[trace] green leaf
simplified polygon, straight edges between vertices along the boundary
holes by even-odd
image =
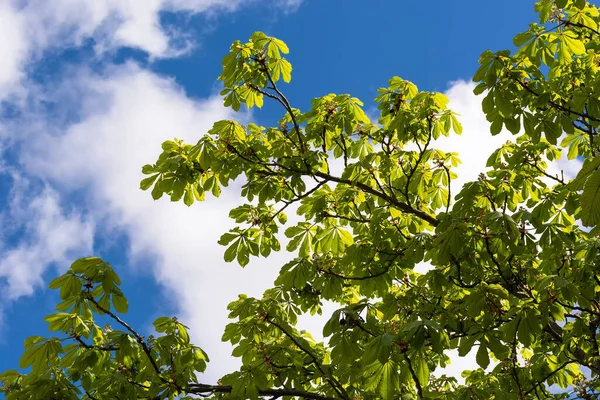
[[[360,106],[352,102],[352,106],[355,117],[359,123],[365,123],[367,124],[371,122]]]
[[[62,344],[56,339],[45,339],[34,337],[35,343],[28,347],[22,356],[19,363],[20,368],[25,368],[32,367],[32,374],[38,374],[49,365],[56,365],[58,362],[58,355],[62,350]]]
[[[391,352],[393,342],[395,338],[392,334],[385,333],[384,334],[376,337],[371,340],[368,344],[365,350],[367,354],[364,358],[364,362],[371,362],[376,359],[382,364],[386,364],[389,359]]]
[[[463,131],[462,125],[459,121],[455,115],[456,114],[451,114],[452,126],[456,134],[460,135]]]
[[[391,360],[383,364],[376,361],[366,366],[364,373],[366,377],[365,384],[365,389],[378,393],[381,398],[385,400],[391,400],[395,398],[398,392],[399,384],[398,364]]]
[[[158,333],[159,332],[165,332],[168,327],[174,323],[173,319],[165,316],[161,316],[156,319],[153,323],[154,326]]]
[[[530,31],[526,32],[520,33],[515,36],[513,40],[513,44],[518,47],[520,47],[527,42],[533,38],[534,36]]]
[[[289,49],[285,42],[279,39],[273,38],[271,38],[271,43],[274,43],[277,47],[282,53],[287,54],[289,53]]]
[[[600,221],[600,170],[597,170],[590,175],[585,184],[581,198],[581,208],[580,217],[584,226],[596,226]]]
[[[500,133],[502,129],[503,123],[503,122],[502,118],[497,118],[491,123],[490,128],[490,133],[491,131],[492,135],[496,135]]]
[[[505,93],[497,90],[498,91],[494,91],[494,96],[495,104],[501,115],[506,118],[511,117],[514,111],[514,107],[513,107],[511,102]]]
[[[503,360],[507,358],[510,352],[508,346],[504,345],[499,339],[492,335],[486,335],[488,342],[489,349],[493,352],[495,357],[499,360]]]
[[[427,359],[422,352],[416,352],[412,359],[413,368],[418,379],[422,387],[427,387],[429,382],[429,377],[430,373],[429,368],[427,363]]]
[[[539,20],[541,24],[545,24],[548,20],[549,19],[553,9],[554,4],[552,0],[542,0],[535,3],[535,5],[534,10],[539,13]]]
[[[480,341],[480,342],[478,350],[476,356],[476,361],[479,366],[484,369],[485,369],[489,366],[490,361],[487,348],[485,341],[481,340]]]
[[[161,174],[156,174],[142,180],[140,184],[140,188],[141,190],[145,190],[149,189],[160,175]]]
[[[578,55],[585,54],[586,50],[585,46],[581,40],[577,39],[575,35],[570,33],[571,32],[567,32],[561,37],[564,43],[568,48],[570,53]]]
[[[116,311],[122,314],[124,314],[128,312],[128,303],[127,299],[123,296],[115,293],[113,293],[112,298],[112,302],[114,307]]]
[[[477,339],[477,337],[473,335],[469,336],[465,336],[461,338],[459,347],[458,349],[458,353],[460,357],[463,357],[467,355],[471,350],[474,344]]]
[[[193,189],[190,187],[189,187],[185,189],[184,196],[184,204],[189,207],[190,206],[194,203],[195,198]]]
[[[391,361],[387,361],[382,367],[381,377],[380,388],[379,392],[384,400],[393,400],[397,392],[398,384],[398,373],[396,364]]]
[[[317,237],[318,243],[323,252],[331,251],[335,255],[341,254],[349,245],[353,244],[354,241],[351,233],[339,226],[331,226],[331,227],[324,229],[322,233]]]
[[[292,65],[288,61],[283,58],[275,60],[269,60],[269,68],[272,75],[272,79],[276,82],[282,77],[285,83],[289,83],[291,80]]]
[[[533,332],[529,329],[529,325],[526,321],[527,317],[522,317],[518,326],[518,338],[521,343],[526,347],[530,347],[532,342],[533,337]]]
[[[89,257],[85,258],[81,258],[77,260],[71,265],[71,269],[76,273],[80,274],[85,273],[91,268],[96,266],[100,263],[102,263],[101,259],[97,257]]]
[[[239,246],[239,239],[232,244],[232,245],[227,248],[224,254],[224,260],[227,262],[231,262],[236,258],[238,246]]]
[[[214,123],[213,128],[209,132],[220,136],[225,138],[234,139],[243,142],[246,140],[246,136],[245,129],[239,124],[235,121],[229,120],[222,120]]]

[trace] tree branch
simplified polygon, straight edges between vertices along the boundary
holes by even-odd
[[[279,97],[279,101],[283,106],[286,110],[290,117],[295,128],[301,151],[303,152],[307,151],[305,145],[302,139],[300,128],[298,123],[296,119],[291,106],[288,100],[284,94],[280,91],[272,78],[271,74],[269,72],[268,67],[265,59],[259,59],[258,62],[263,66],[265,75],[269,81],[272,86],[272,89],[276,92]]]
[[[397,199],[379,191],[361,182],[355,182],[337,177],[318,171],[313,174],[314,175],[334,182],[341,183],[358,188],[366,192],[381,198],[387,201],[392,205],[405,212],[405,213],[415,215],[434,226],[438,226],[438,222],[436,218],[420,210],[414,208],[408,204],[402,202]]]
[[[315,393],[292,389],[259,389],[258,392],[259,396],[272,396],[275,398],[286,396],[299,397],[306,399],[317,400],[335,400],[335,398]],[[233,390],[231,386],[225,386],[201,384],[191,384],[188,388],[187,392],[194,394],[211,393],[229,393]]]
[[[364,219],[362,218],[350,217],[337,214],[332,214],[325,212],[324,211],[321,215],[324,217],[329,218],[335,218],[345,220],[350,222],[363,223],[369,224],[371,220]]]

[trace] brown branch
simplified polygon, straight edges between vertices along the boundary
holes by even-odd
[[[355,280],[359,281],[371,279],[384,275],[389,272],[389,267],[387,267],[387,268],[380,272],[371,275],[365,276],[357,276],[359,277],[351,276],[347,276],[339,274],[334,272],[324,270],[320,271],[324,273],[324,274],[333,276],[346,280]]]
[[[427,120],[428,124],[428,138],[422,150],[418,143],[415,139],[415,142],[419,148],[420,152],[419,151],[419,156],[413,168],[412,167],[407,176],[407,181],[405,187],[405,192],[406,200],[410,203],[409,197],[408,196],[409,186],[414,175],[419,166],[430,143],[432,136],[432,121],[430,116]]]
[[[573,26],[589,30],[594,33],[598,35],[600,35],[600,31],[597,30],[591,27],[584,24],[578,23],[573,22],[567,19],[567,20],[558,19],[567,27],[568,26]]]
[[[596,317],[600,317],[600,313],[594,311],[587,308],[579,307],[580,306],[575,306],[564,303],[557,299],[553,301],[565,308],[582,312],[586,312],[596,316]]]
[[[84,391],[87,397],[91,400],[98,400],[97,398],[91,395],[88,391],[84,389]]]
[[[458,281],[456,281],[450,274],[449,276],[450,280],[457,286],[458,286],[462,288],[471,289],[475,287],[481,283],[481,279],[473,283],[469,284],[465,283],[462,278],[461,267],[460,263],[453,255],[452,258],[453,263],[457,268],[457,273]]]
[[[308,166],[305,170],[294,169],[278,163],[257,162],[260,165],[267,167],[275,167],[282,168],[289,172],[296,173],[314,178],[318,177],[326,180],[344,184],[361,189],[363,191],[381,198],[402,211],[409,214],[415,215],[434,226],[438,226],[438,222],[436,218],[420,210],[414,208],[410,205],[402,202],[384,192],[381,192],[361,182],[354,182],[350,180],[337,177],[320,171],[312,172]],[[241,158],[251,163],[255,162],[244,156],[232,146],[228,147]],[[270,170],[265,171],[257,171],[257,173],[268,175],[277,175],[277,172]]]
[[[508,288],[509,292],[514,292],[514,291],[508,280],[505,276],[502,271],[501,265],[495,257],[493,251],[492,253],[491,247],[489,242],[489,238],[486,232],[483,237],[484,239],[486,250],[488,253],[493,263],[496,267],[498,273]]]
[[[448,213],[452,198],[451,191],[451,177],[450,170],[447,166],[442,163],[442,167],[444,168],[448,181],[448,193],[447,198],[446,213]]]

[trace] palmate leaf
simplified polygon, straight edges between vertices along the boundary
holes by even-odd
[[[394,399],[397,393],[399,385],[399,375],[398,371],[399,367],[397,363],[391,360],[390,360],[383,364],[378,361],[373,362],[365,368],[365,374],[367,377],[365,384],[365,389],[376,392],[385,400],[389,400]]]
[[[48,364],[55,365],[58,363],[58,354],[62,352],[62,346],[59,340],[55,339],[46,339],[39,337],[31,337],[29,340],[29,347],[26,340],[26,350],[22,356],[19,363],[19,368],[26,368],[31,367],[34,374],[40,373],[42,369],[46,368]]]
[[[231,120],[222,120],[214,123],[213,128],[208,132],[231,140],[237,140],[241,142],[246,141],[246,134],[244,128],[239,124],[235,121]]]
[[[386,333],[372,339],[365,348],[366,353],[364,357],[364,361],[368,363],[376,360],[383,364],[387,362],[390,356],[394,339],[395,339],[393,335]]]
[[[335,255],[340,255],[349,246],[353,244],[354,240],[351,233],[339,226],[332,226],[323,230],[317,237],[317,244],[322,251],[326,252],[330,252]]]

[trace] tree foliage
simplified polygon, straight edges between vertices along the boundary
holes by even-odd
[[[597,337],[600,324],[599,233],[600,211],[600,73],[599,9],[581,0],[542,0],[534,5],[540,20],[514,38],[515,51],[484,52],[474,79],[493,136],[505,128],[515,136],[489,157],[486,171],[460,189],[451,185],[460,156],[435,149],[436,138],[462,133],[460,122],[443,94],[421,91],[412,83],[395,76],[377,93],[378,121],[370,121],[357,97],[329,94],[313,100],[307,112],[292,107],[280,88],[292,78],[286,43],[257,31],[247,43],[234,42],[223,61],[223,102],[234,109],[262,107],[265,100],[280,104],[285,114],[276,126],[243,125],[233,120],[220,121],[195,144],[167,140],[156,163],[144,166],[141,189],[190,205],[210,192],[216,197],[233,179],[243,182],[241,195],[247,201],[229,213],[238,225],[221,237],[225,259],[245,266],[252,257],[266,257],[281,248],[281,230],[287,238],[286,250],[298,256],[283,266],[273,286],[260,299],[241,295],[229,307],[231,321],[222,338],[233,345],[233,355],[242,359],[242,367],[213,384],[200,383],[208,358],[204,351],[190,343],[187,328],[175,318],[159,317],[154,324],[158,336],[144,338],[117,315],[128,310],[118,277],[109,264],[97,258],[82,259],[49,285],[61,291],[58,312],[45,318],[57,338],[27,338],[20,368],[32,367],[28,374],[10,370],[0,376],[7,399],[83,398],[88,399],[187,398],[195,394],[217,398],[395,399],[402,398],[452,399],[595,398],[599,392],[600,356]],[[339,306],[323,326],[324,343],[295,328],[299,314],[320,314],[325,300]],[[479,369],[463,372],[464,384],[439,371],[450,362],[449,350],[475,354]],[[578,172],[574,180],[548,170],[549,163],[561,157],[563,148]],[[102,328],[95,323],[95,315],[109,316],[112,325]],[[285,212],[297,206],[296,222],[288,223]],[[431,267],[423,275],[413,269],[421,262]]]

